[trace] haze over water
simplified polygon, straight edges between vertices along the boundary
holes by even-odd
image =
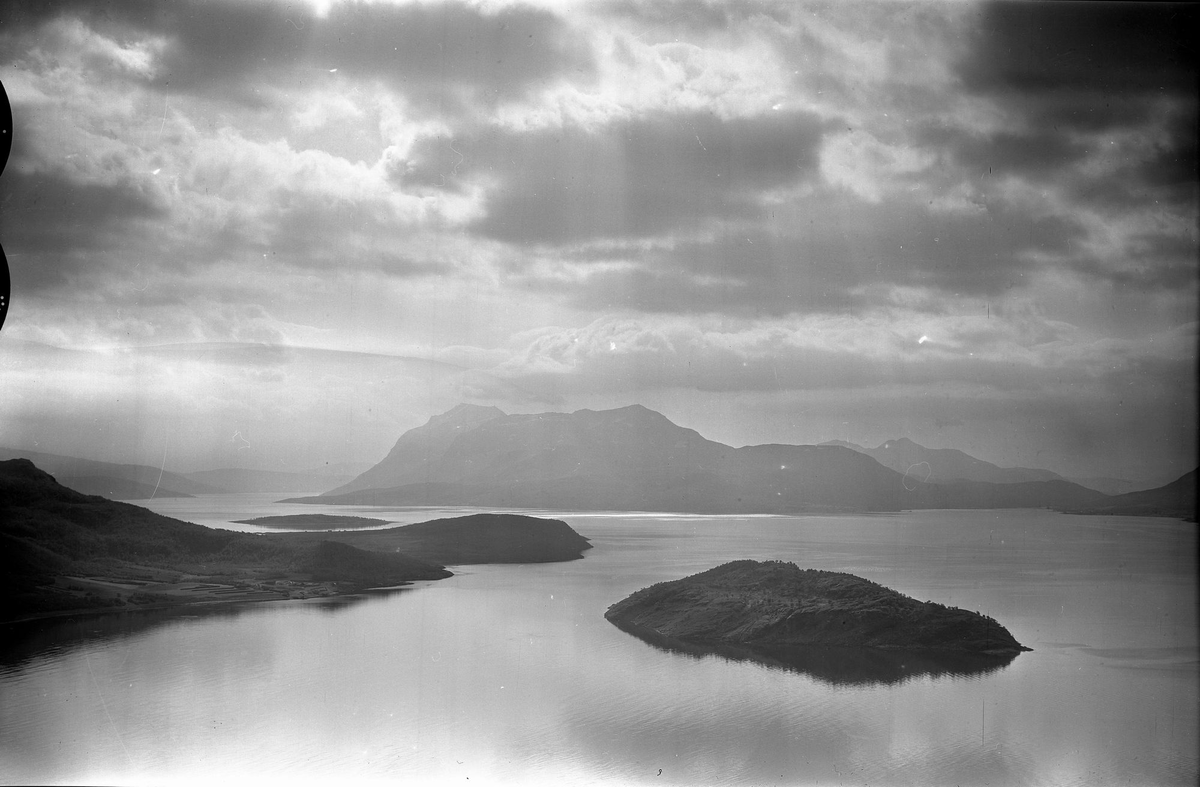
[[[567,515],[563,518],[595,544],[583,560],[557,564],[462,567],[453,578],[404,591],[330,603],[269,603],[217,610],[86,618],[46,624],[4,656],[0,672],[0,780],[107,782],[205,780],[221,777],[319,781],[335,775],[415,782],[761,784],[1192,784],[1197,778],[1196,528],[1173,520],[1072,516],[1026,510],[913,512],[897,515],[818,517],[656,517],[633,515]],[[646,584],[685,576],[735,558],[785,559],[806,567],[851,572],[913,596],[989,613],[1032,649],[998,671],[971,676],[918,677],[898,683],[832,683],[816,675],[749,662],[667,652],[627,635],[602,619],[607,606]]]

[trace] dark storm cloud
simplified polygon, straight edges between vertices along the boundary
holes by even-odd
[[[129,180],[106,183],[82,183],[53,172],[24,172],[20,167],[8,166],[0,180],[0,231],[12,266],[14,287],[26,292],[58,286],[74,273],[101,265],[102,254],[127,243],[131,234],[137,232],[144,222],[164,217],[167,212],[160,196],[141,183]]]
[[[1066,141],[1067,135],[1132,130],[1161,137],[1157,154],[1151,160],[1139,162],[1105,183],[1080,183],[1082,192],[1124,203],[1145,197],[1145,188],[1194,182],[1196,161],[1196,113],[1198,78],[1197,46],[1194,31],[1200,21],[1200,7],[1192,3],[1070,2],[1053,3],[993,2],[984,7],[967,57],[958,64],[958,73],[968,91],[991,97],[1012,114],[1012,119],[1033,129],[1031,143],[1040,138],[1041,155],[1052,167],[1067,164],[1080,143]],[[998,140],[968,152],[974,161],[1004,155]],[[1150,198],[1190,198],[1190,193],[1169,195],[1151,194]]]
[[[404,251],[412,228],[400,225],[375,205],[350,203],[332,206],[313,201],[294,198],[267,222],[262,249],[276,259],[298,268],[334,271],[350,267],[376,269],[401,278],[449,272],[448,267],[433,259],[419,259]]]
[[[790,186],[814,175],[822,129],[814,118],[802,113],[777,113],[760,117],[723,120],[709,114],[658,114],[615,122],[593,131],[574,126],[521,133],[495,129],[453,138],[427,138],[416,143],[408,161],[397,162],[392,172],[401,185],[454,188],[480,180],[496,182],[487,195],[487,214],[475,228],[484,235],[516,243],[565,243],[598,238],[655,236],[679,228],[701,226],[708,220],[759,217],[764,212],[760,200],[762,190]]]
[[[296,76],[306,68],[316,73],[337,69],[346,75],[382,79],[415,100],[461,109],[461,101],[511,99],[564,73],[590,73],[591,59],[585,44],[571,35],[563,22],[547,11],[514,5],[491,14],[459,2],[394,6],[348,2],[335,5],[326,18],[316,17],[307,6],[251,0],[188,0],[180,2],[133,2],[126,3],[13,3],[0,12],[0,32],[35,34],[39,24],[57,17],[77,17],[93,28],[119,38],[141,35],[164,36],[167,45],[155,64],[154,85],[170,92],[195,93],[253,103],[267,103],[261,82]]]
[[[1142,233],[1129,239],[1129,248],[1125,255],[1124,266],[1115,269],[1101,261],[1089,256],[1072,257],[1068,261],[1066,266],[1077,272],[1122,288],[1143,291],[1170,291],[1183,292],[1194,291],[1197,283],[1197,254],[1200,249],[1195,236]]]
[[[1164,94],[1185,98],[1195,97],[1197,72],[1195,33],[1200,11],[1191,3],[1069,2],[989,2],[984,9],[967,59],[960,64],[960,74],[967,88],[980,92],[1039,97],[1048,95],[1063,98],[1075,94],[1101,94],[1120,98]],[[1105,111],[1103,102],[1093,108],[1098,119],[1107,111],[1114,111],[1113,119],[1120,118],[1121,107]]]
[[[647,252],[631,246],[625,258],[620,248],[590,250],[577,256],[581,264],[596,266],[582,281],[539,279],[531,272],[525,281],[531,286],[565,290],[583,306],[617,306],[655,312],[717,312],[779,315],[798,312],[855,312],[874,306],[892,285],[927,289],[933,296],[994,296],[1025,284],[1038,269],[1037,256],[1064,254],[1085,235],[1081,227],[1061,218],[1029,215],[998,204],[976,213],[936,213],[917,203],[866,203],[825,194],[801,200],[786,227],[729,233],[714,240],[675,242],[670,248]]]
[[[946,126],[928,128],[920,135],[919,142],[950,154],[958,164],[976,176],[988,175],[1001,176],[1014,174],[1038,180],[1056,178],[1062,170],[1080,162],[1088,154],[1087,146],[1068,135],[1051,129],[1025,133],[1001,132],[990,134],[974,133]]]
[[[1165,128],[1165,140],[1156,147],[1155,155],[1141,168],[1141,174],[1146,183],[1151,186],[1177,187],[1184,184],[1195,186],[1198,169],[1198,135],[1200,131],[1197,102],[1193,101],[1173,113]]]

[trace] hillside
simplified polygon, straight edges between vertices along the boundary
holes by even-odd
[[[1109,499],[1105,494],[1062,480],[1022,482],[1000,484],[969,481],[959,481],[913,485],[911,491],[906,489],[901,498],[905,509],[979,509],[1002,508],[1051,508],[1060,509],[1097,504]]]
[[[1081,486],[1101,492],[1107,495],[1117,495],[1149,488],[1158,485],[1153,483],[1144,481],[1133,481],[1125,479],[1103,476],[1093,476],[1080,478],[1072,477],[1066,479]]]
[[[1057,474],[1047,470],[1018,467],[1005,468],[976,458],[956,449],[930,449],[906,438],[887,440],[876,448],[868,448],[844,441],[831,441],[823,445],[838,445],[869,455],[885,466],[920,481],[938,482],[957,481],[974,481],[998,484],[1006,484],[1037,481],[1066,480]]]
[[[331,593],[363,587],[394,585],[417,579],[436,579],[451,575],[443,567],[398,554],[369,553],[346,545],[328,546],[324,539],[296,545],[279,536],[266,537],[208,528],[167,518],[133,505],[82,494],[61,485],[26,459],[0,461],[0,621],[45,612],[168,605],[191,601],[256,600]],[[342,583],[343,587],[314,586],[326,582]]]
[[[0,448],[0,461],[22,458],[29,460],[61,483],[72,488],[112,499],[148,499],[152,497],[186,497],[220,491],[212,486],[160,468],[141,465],[119,464],[19,449]]]
[[[943,488],[897,472],[864,453],[840,446],[761,445],[736,448],[709,440],[653,411],[637,405],[604,411],[507,415],[495,408],[461,405],[402,435],[384,460],[348,484],[317,497],[292,499],[287,502],[370,505],[453,505],[551,510],[677,511],[709,514],[862,511],[894,511],[906,508],[1038,507],[1096,502],[1105,496],[1063,481],[1026,482],[1009,487],[981,482],[956,482],[958,486]]]
[[[100,496],[112,500],[147,500],[159,498],[191,498],[195,496],[170,489],[123,478],[107,476],[68,476],[63,479],[63,484],[83,494]]]
[[[530,562],[578,558],[588,542],[563,523],[524,517],[480,515],[467,526],[453,520],[443,532],[438,521],[417,525],[391,541],[387,531],[374,531],[376,541],[352,543],[354,533],[289,533],[256,535],[209,528],[174,520],[126,503],[85,495],[63,486],[26,459],[0,461],[0,620],[58,611],[158,606],[194,602],[265,600],[325,595],[450,576],[440,563],[398,552],[399,544],[427,555],[446,554],[461,562]]]
[[[1062,506],[1071,513],[1137,516],[1159,516],[1185,519],[1193,522],[1197,521],[1196,492],[1197,470],[1193,470],[1174,481],[1158,488],[1128,493],[1108,498],[1101,503],[1080,507]]]
[[[362,489],[391,487],[428,481],[440,458],[457,438],[486,421],[507,416],[499,408],[461,404],[443,414],[431,417],[425,425],[407,431],[398,440],[388,455],[379,463],[348,482],[329,491],[329,495],[339,495]]]

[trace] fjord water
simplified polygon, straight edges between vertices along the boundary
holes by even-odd
[[[1076,516],[1027,510],[916,512],[882,516],[728,517],[561,515],[595,545],[582,560],[558,564],[462,567],[449,579],[395,592],[329,602],[270,602],[216,610],[117,615],[27,626],[0,657],[0,781],[9,782],[327,781],[335,774],[394,783],[833,784],[1193,784],[1197,781],[1198,686],[1196,526],[1173,519]],[[916,676],[897,682],[838,680],[750,661],[664,650],[624,633],[602,618],[607,605],[646,585],[687,575],[737,558],[784,559],[808,567],[853,573],[913,596],[991,614],[1033,650],[990,672]],[[355,513],[418,522],[420,512],[365,509]],[[204,498],[169,505],[204,506]]]

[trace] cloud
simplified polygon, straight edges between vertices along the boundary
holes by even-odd
[[[968,131],[960,128],[935,127],[928,130],[924,135],[925,144],[951,156],[958,165],[971,172],[996,177],[1015,175],[1041,180],[1051,180],[1061,176],[1063,169],[1078,163],[1088,154],[1086,144],[1070,135],[1047,129],[1025,132],[999,131],[989,134]]]
[[[68,20],[78,20],[109,38],[109,58],[138,73],[145,82],[166,93],[199,95],[264,107],[283,101],[276,88],[336,70],[352,77],[381,79],[420,104],[463,113],[517,98],[566,74],[577,76],[589,72],[591,63],[586,44],[555,15],[530,6],[507,5],[491,11],[463,2],[387,4],[341,2],[319,15],[308,5],[252,0],[179,0],[161,3],[137,1],[101,8],[89,3],[65,3],[52,7],[17,8],[8,14],[8,36],[33,35]],[[133,49],[112,49],[112,40],[139,38]]]
[[[575,126],[515,132],[493,127],[451,138],[426,137],[415,142],[409,158],[395,163],[392,173],[401,186],[443,190],[479,183],[485,189],[486,214],[474,223],[477,233],[518,244],[568,243],[599,238],[655,235],[704,225],[710,221],[762,216],[762,191],[788,187],[814,176],[821,128],[813,117],[800,113],[777,113],[758,117],[723,120],[708,114],[652,114],[590,130]]]
[[[725,439],[770,438],[792,405],[818,413],[825,434],[844,409],[865,424],[907,416],[992,425],[1017,442],[1053,432],[1077,446],[1114,445],[1122,401],[1159,441],[1169,421],[1194,423],[1194,405],[1178,398],[1194,368],[1194,351],[1163,337],[1197,319],[1196,61],[1185,31],[1197,12],[1179,5],[694,2],[619,1],[567,6],[502,2],[307,3],[214,1],[97,3],[11,3],[0,9],[0,69],[21,126],[0,193],[0,230],[14,273],[14,301],[4,335],[79,347],[233,341],[466,358],[453,391],[525,407],[687,403],[686,413]],[[306,384],[295,357],[272,363],[252,352],[241,367],[177,353],[98,373],[124,401],[140,373],[173,409],[188,407],[192,388],[224,403],[195,405],[221,422],[253,410],[265,425],[273,401]],[[76,411],[98,419],[109,406],[135,431],[136,413],[107,396],[84,402],[87,376],[47,359],[45,383],[33,372],[3,380],[0,401],[18,393],[43,432]],[[351,396],[364,381],[322,364],[332,389]],[[400,424],[338,404],[337,419],[375,418],[390,441]],[[434,411],[417,392],[401,396],[420,422]],[[226,402],[218,382],[226,373],[238,398]],[[319,397],[287,418],[321,413]]]
[[[0,187],[0,227],[10,255],[14,285],[20,289],[37,290],[61,285],[74,275],[95,264],[95,253],[120,248],[132,234],[151,220],[160,218],[166,213],[158,195],[138,182],[81,183],[67,179],[58,173],[24,172],[18,167],[8,167]]]
[[[497,376],[560,395],[573,390],[638,392],[649,389],[682,388],[715,391],[858,389],[965,384],[1009,395],[1099,386],[1117,389],[1136,379],[1145,388],[1167,389],[1188,379],[1195,361],[1196,325],[1140,341],[1083,341],[1074,328],[1043,321],[1036,331],[1023,321],[970,317],[930,318],[924,315],[899,313],[862,320],[831,317],[812,317],[783,322],[701,326],[680,320],[600,319],[581,329],[550,331],[536,337],[493,371]]]
[[[599,9],[602,14],[626,18],[652,28],[656,27],[674,30],[686,30],[697,35],[726,31],[754,17],[766,17],[782,23],[787,17],[787,4],[749,0],[714,2],[703,0],[611,0],[599,4]]]
[[[472,100],[492,104],[518,98],[565,75],[576,77],[591,71],[591,59],[585,43],[554,14],[528,6],[505,5],[490,13],[465,3],[445,2],[436,4],[415,3],[400,5],[345,3],[334,5],[327,18],[314,22],[316,46],[328,66],[386,79],[396,88],[424,104],[461,100],[464,109]]]
[[[908,186],[912,176],[927,171],[934,161],[929,153],[914,147],[885,144],[869,133],[861,130],[832,135],[826,140],[821,153],[821,172],[826,182],[834,186],[846,188],[867,202],[879,203],[886,191],[899,190]]]
[[[1073,472],[1090,468],[1101,457],[1132,479],[1194,463],[1196,416],[1188,403],[1196,397],[1196,323],[1136,340],[1093,340],[1075,327],[1018,314],[1005,318],[895,312],[864,319],[812,316],[783,322],[661,319],[603,319],[579,329],[552,330],[533,337],[492,373],[541,396],[541,404],[610,407],[632,402],[647,403],[710,438],[737,444],[764,442],[817,442],[836,438],[874,444],[903,434],[931,446],[948,445],[941,427],[956,421],[960,427],[948,444],[992,461]],[[759,415],[751,428],[741,427],[739,414],[749,409]],[[1155,414],[1165,406],[1173,414],[1170,423]]]
[[[1002,0],[984,5],[969,52],[958,70],[969,89],[1002,94],[1015,100],[1019,95],[1039,99],[1050,94],[1064,97],[1101,91],[1115,97],[1142,96],[1164,93],[1187,97],[1195,91],[1197,70],[1196,49],[1191,33],[1200,14],[1192,3],[1108,3],[1098,4],[1013,2]],[[1109,119],[1097,118],[1087,124]]]
[[[1024,288],[1042,274],[1044,256],[1053,259],[1068,252],[1085,235],[1083,227],[1058,216],[1013,210],[1006,202],[978,206],[975,211],[946,212],[905,199],[866,203],[853,195],[816,192],[773,207],[774,218],[764,226],[739,227],[659,244],[596,245],[562,255],[568,262],[544,262],[521,269],[512,278],[528,287],[565,293],[581,306],[608,306],[652,312],[786,315],[805,312],[859,313],[891,300],[900,289],[922,288],[931,300],[954,297],[998,297],[1015,288]]]
[[[430,406],[440,412],[462,401],[467,390],[462,369],[449,364],[404,357],[331,352],[263,344],[197,344],[89,351],[72,351],[8,338],[0,347],[0,368],[4,374],[4,396],[0,398],[0,422],[5,424],[4,445],[106,460],[135,456],[152,457],[178,469],[249,466],[300,470],[330,461],[374,461],[382,457],[400,433],[427,420]]]
[[[1103,140],[1086,136],[1135,129],[1159,137],[1153,141],[1159,155],[1143,170],[1146,180],[1194,180],[1196,102],[1200,67],[1191,31],[1200,20],[1200,11],[1192,3],[1051,3],[989,2],[983,7],[970,45],[956,68],[964,86],[974,94],[986,97],[1009,114],[1012,123],[1022,123],[1044,135],[1052,129],[1059,142],[1043,139],[1041,151],[1061,151],[1067,142],[1094,146]]]

